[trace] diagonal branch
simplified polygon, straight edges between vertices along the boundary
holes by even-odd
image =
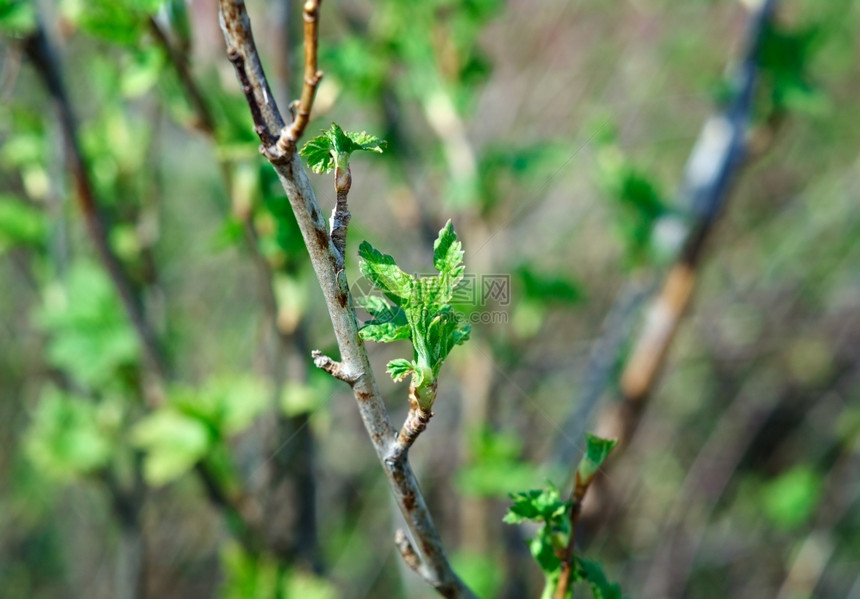
[[[153,383],[159,387],[171,382],[173,375],[162,352],[157,336],[147,321],[132,284],[122,264],[109,245],[109,230],[99,210],[98,202],[83,153],[78,141],[76,118],[62,80],[61,65],[54,55],[46,33],[39,22],[35,31],[24,42],[24,49],[43,81],[56,106],[62,131],[69,149],[70,169],[76,184],[78,202],[90,237],[101,261],[119,295],[125,311],[137,333],[146,363],[154,375]],[[238,538],[249,549],[255,549],[261,527],[257,506],[250,496],[241,489],[228,489],[205,462],[201,462],[195,470],[212,503],[234,516],[232,520]],[[201,122],[214,124],[210,113],[206,111]],[[201,94],[197,94],[201,104],[195,108],[206,110]],[[153,395],[160,399],[163,391],[159,388]]]
[[[653,387],[683,316],[690,302],[705,245],[731,192],[731,187],[746,162],[749,126],[758,76],[758,56],[765,27],[776,7],[777,0],[765,0],[750,17],[744,54],[735,72],[733,100],[726,109],[707,120],[685,168],[680,194],[691,204],[694,218],[675,264],[669,270],[658,296],[648,311],[645,324],[622,374],[621,381],[622,402],[617,425],[619,430],[613,432],[623,446],[629,441],[639,422],[647,399]]]
[[[254,44],[247,12],[241,0],[220,0],[221,20],[229,58],[236,68],[238,78],[246,97],[267,157],[274,167],[285,190],[299,226],[327,306],[340,352],[339,370],[343,377],[354,381],[352,387],[363,422],[382,466],[412,539],[409,564],[416,564],[415,571],[442,596],[454,598],[475,597],[453,571],[444,552],[440,538],[405,453],[392,454],[396,443],[396,435],[375,380],[363,342],[358,334],[358,326],[344,270],[338,264],[338,252],[331,238],[311,184],[293,144],[286,153],[271,147],[274,132],[283,129],[282,118],[273,101]],[[316,23],[310,24],[306,18],[305,32],[316,36]],[[305,51],[317,49],[315,39],[305,42]],[[305,65],[316,65],[316,58],[306,57]],[[305,92],[313,85],[306,77]],[[318,6],[318,2],[308,2],[307,6]],[[310,111],[310,102],[304,105]]]

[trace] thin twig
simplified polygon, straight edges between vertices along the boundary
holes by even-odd
[[[295,117],[289,128],[282,133],[278,142],[278,149],[285,154],[293,151],[297,142],[301,137],[309,121],[318,85],[323,75],[318,69],[318,41],[319,13],[321,0],[306,0],[303,9],[304,33],[304,79],[301,98],[294,104],[295,112]]]
[[[556,588],[554,599],[566,599],[571,585],[574,565],[576,530],[585,495],[594,477],[584,478],[577,469],[575,473],[575,483],[571,498],[570,516],[571,520],[571,528],[568,542],[561,556],[562,568]]]
[[[221,18],[228,54],[235,67],[267,156],[278,174],[294,213],[325,299],[341,355],[340,369],[356,380],[352,387],[363,422],[388,480],[398,506],[405,519],[415,553],[420,562],[416,572],[444,597],[475,597],[453,571],[444,552],[441,541],[406,455],[395,453],[396,435],[375,380],[363,342],[358,334],[358,326],[344,270],[338,267],[338,251],[329,234],[310,181],[293,145],[290,152],[271,151],[267,146],[266,135],[282,129],[283,120],[268,92],[269,87],[256,51],[246,10],[241,0],[220,0]],[[316,35],[316,21],[311,26],[306,19],[306,31]],[[305,42],[305,50],[316,48],[316,39]],[[316,64],[316,58],[312,62],[306,57],[306,67]],[[306,77],[306,88],[311,84]]]
[[[323,354],[318,350],[313,350],[311,353],[315,366],[326,372],[332,376],[352,386],[357,381],[357,377],[353,374],[347,373],[342,364]]]
[[[414,385],[410,384],[409,393],[409,401],[410,407],[405,420],[397,436],[394,448],[393,456],[405,456],[418,437],[426,428],[434,413],[429,410],[426,410],[421,407],[421,403],[416,396],[416,390]],[[435,393],[437,382],[432,385],[432,392]]]
[[[177,50],[167,37],[167,35],[154,17],[149,17],[149,28],[158,43],[165,51],[170,62],[173,66],[193,108],[196,118],[194,125],[209,136],[214,138],[216,131],[215,120],[194,77],[191,72],[186,55]]]

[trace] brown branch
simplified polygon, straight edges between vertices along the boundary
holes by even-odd
[[[690,202],[694,216],[684,243],[665,278],[660,292],[649,309],[645,323],[621,376],[621,403],[606,413],[598,427],[599,435],[619,438],[620,449],[628,444],[640,421],[646,403],[664,363],[677,329],[690,302],[698,269],[702,261],[703,250],[731,193],[732,187],[745,165],[749,164],[749,126],[758,76],[758,55],[765,26],[776,8],[777,0],[767,0],[750,15],[744,54],[735,75],[733,100],[728,107],[707,120],[689,158],[684,174],[680,195]]]
[[[342,364],[323,354],[318,350],[313,350],[311,353],[315,366],[326,372],[332,376],[352,386],[356,383],[358,377],[353,374],[346,372]]]
[[[331,236],[334,246],[338,253],[338,266],[341,270],[344,267],[346,240],[349,223],[351,219],[351,214],[348,208],[348,194],[350,190],[352,181],[350,168],[338,165],[335,170],[335,180],[336,202],[330,221]]]
[[[405,453],[395,453],[396,435],[375,380],[363,342],[358,334],[358,326],[344,270],[338,267],[338,251],[329,234],[313,189],[293,144],[288,153],[268,146],[265,135],[275,130],[282,119],[267,92],[269,88],[255,48],[246,11],[242,0],[220,0],[222,28],[224,32],[228,54],[234,64],[267,156],[278,174],[296,218],[324,297],[341,355],[340,370],[355,381],[352,387],[361,417],[387,478],[397,504],[405,520],[419,564],[416,570],[423,579],[445,597],[475,597],[453,571],[444,552],[440,538]],[[306,19],[306,31],[316,35],[316,22],[310,23]],[[316,39],[306,40],[305,48],[316,49]],[[306,70],[309,65],[306,54]]]
[[[40,21],[35,31],[24,40],[24,52],[36,69],[51,97],[57,111],[66,146],[69,166],[76,188],[76,198],[90,238],[95,248],[98,257],[111,279],[126,313],[139,339],[147,367],[162,380],[168,373],[167,363],[155,333],[146,319],[133,285],[121,262],[109,244],[108,228],[101,213],[87,166],[77,136],[77,121],[62,79],[61,68],[54,54],[44,29]]]
[[[154,332],[146,321],[141,307],[133,291],[133,286],[119,260],[110,248],[107,228],[100,213],[89,173],[77,137],[76,120],[63,84],[59,65],[53,55],[44,30],[40,27],[25,42],[25,51],[39,72],[57,107],[61,125],[69,150],[70,169],[76,184],[78,202],[90,236],[96,248],[99,257],[119,294],[126,312],[138,335],[147,365],[153,370],[159,385],[169,381],[172,375],[168,369]],[[258,508],[250,496],[237,488],[228,492],[201,462],[196,470],[211,500],[234,515],[234,528],[238,528],[238,536],[249,549],[256,548],[259,526]]]
[[[255,129],[265,147],[271,146],[279,137],[284,125],[284,121],[278,108],[262,68],[262,64],[257,53],[250,25],[250,21],[243,0],[219,0],[219,18],[227,45],[228,58],[234,66],[253,118]]]
[[[560,557],[562,564],[562,570],[556,588],[554,599],[566,599],[571,586],[574,567],[576,529],[585,495],[594,477],[583,478],[577,469],[575,476],[575,483],[571,498],[570,516],[571,520],[571,528],[568,543]]]
[[[409,400],[410,408],[406,418],[398,434],[395,442],[393,456],[405,456],[418,437],[426,428],[434,413],[429,410],[426,410],[421,407],[421,403],[416,396],[416,388],[411,384],[409,390]],[[432,387],[432,393],[435,394],[436,386],[436,382]]]
[[[195,127],[214,139],[216,131],[215,120],[194,77],[191,72],[186,55],[182,53],[171,43],[166,34],[154,17],[149,17],[149,28],[158,43],[164,50],[169,61],[173,66],[181,84],[191,104],[196,117]]]
[[[320,0],[306,0],[303,9],[304,31],[304,78],[301,99],[294,103],[295,117],[289,129],[283,131],[278,142],[278,150],[285,154],[291,152],[302,135],[309,121],[318,85],[323,75],[318,69],[318,39]]]

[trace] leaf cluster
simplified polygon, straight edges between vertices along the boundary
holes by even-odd
[[[384,140],[363,131],[359,132],[346,132],[336,124],[332,123],[331,128],[311,139],[301,149],[300,154],[307,159],[309,166],[314,173],[321,174],[329,172],[337,168],[347,168],[350,155],[357,151],[366,151],[378,153],[382,153],[386,144]]]
[[[396,382],[411,374],[413,387],[419,391],[427,391],[425,409],[429,409],[436,396],[431,390],[435,384],[440,368],[454,346],[464,343],[470,335],[470,326],[461,324],[451,305],[456,287],[463,278],[464,272],[462,244],[457,237],[452,224],[449,220],[440,231],[434,245],[434,266],[439,274],[431,277],[420,277],[409,274],[400,269],[392,257],[381,253],[365,241],[359,246],[360,271],[387,299],[377,296],[360,297],[358,302],[374,317],[359,330],[362,338],[379,342],[410,340],[413,346],[413,360],[397,359],[390,362],[387,371]]]
[[[558,489],[549,481],[546,488],[512,494],[513,504],[504,518],[505,523],[516,524],[528,521],[540,524],[537,534],[529,541],[529,550],[545,575],[546,583],[542,597],[548,599],[554,595],[573,534],[573,520],[574,500],[561,500]],[[578,555],[572,555],[572,582],[586,583],[595,599],[623,599],[620,587],[609,582],[600,564],[583,558]],[[577,468],[577,485],[588,484],[607,457],[617,442],[588,434],[585,453]]]

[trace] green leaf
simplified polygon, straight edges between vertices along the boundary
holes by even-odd
[[[464,272],[462,244],[458,239],[453,227],[451,219],[439,232],[438,236],[434,243],[434,267],[441,273],[444,284],[452,289],[462,278]]]
[[[26,437],[26,448],[28,456],[40,470],[54,478],[65,480],[90,473],[104,467],[110,462],[113,452],[110,436],[100,423],[98,407],[84,399],[68,395],[52,387],[48,387],[42,392]]]
[[[529,548],[532,555],[538,565],[545,574],[555,574],[559,572],[561,568],[561,561],[557,555],[549,528],[545,526],[539,530],[537,535],[529,542]],[[556,578],[552,577],[553,581]]]
[[[413,359],[408,370],[412,375],[412,383],[423,407],[428,410],[435,400],[435,385],[441,366],[453,347],[469,340],[470,326],[461,326],[460,315],[451,307],[455,287],[463,275],[463,250],[450,221],[441,230],[434,246],[434,264],[438,272],[437,276],[416,278],[400,270],[391,256],[384,255],[364,241],[359,248],[361,272],[394,303],[394,307],[389,306],[380,298],[359,300],[376,318],[365,325],[360,332],[363,338],[377,341],[412,340]],[[398,381],[408,372],[405,367],[397,370]]]
[[[0,195],[0,253],[9,248],[18,245],[29,245],[38,246],[43,243],[45,236],[45,224],[43,215],[39,210],[8,195]]]
[[[363,131],[359,132],[345,132],[338,124],[332,123],[331,128],[308,141],[299,153],[306,158],[312,171],[318,174],[329,172],[338,165],[345,167],[348,163],[350,155],[357,151],[368,151],[382,154],[386,142],[379,138]]]
[[[46,354],[51,364],[70,373],[75,380],[87,387],[98,387],[115,380],[117,375],[124,369],[137,363],[139,355],[139,345],[107,277],[101,269],[87,262],[77,261],[70,271],[65,288],[58,284],[50,287],[46,291],[42,308],[37,314],[37,321],[42,329],[50,335]]]
[[[375,286],[397,305],[401,305],[410,297],[414,278],[400,269],[391,256],[381,253],[365,241],[359,246],[359,254],[360,258],[359,267],[361,272]]]
[[[383,299],[377,296],[364,296],[356,299],[358,304],[366,310],[373,316],[373,319],[364,325],[367,326],[381,324],[390,324],[396,327],[406,327],[406,335],[405,340],[409,338],[408,322],[404,310],[399,307],[393,307]]]
[[[549,482],[546,489],[515,493],[510,496],[515,501],[504,518],[506,523],[517,523],[527,520],[541,522],[553,522],[563,517],[570,510],[571,501],[561,501],[557,488]]]
[[[331,151],[335,156],[348,154],[357,149],[359,149],[354,143],[350,137],[345,133],[341,127],[334,123],[332,123],[331,128],[326,134],[331,143]]]
[[[415,368],[413,363],[405,359],[394,359],[388,363],[386,371],[392,378],[396,382],[403,380],[406,376],[415,372]]]
[[[392,322],[385,322],[371,321],[364,324],[359,332],[362,339],[374,341],[380,343],[391,342],[399,340],[406,340],[410,339],[410,333],[408,325],[398,325]]]
[[[575,561],[577,571],[582,580],[588,583],[594,599],[625,599],[622,593],[620,586],[609,582],[600,563],[595,561],[592,561],[576,556]]]
[[[321,174],[331,171],[334,167],[334,157],[332,153],[332,146],[331,141],[327,135],[323,134],[308,140],[299,153],[306,158],[309,166],[314,173]]]
[[[346,134],[351,140],[353,144],[353,149],[349,151],[364,150],[382,154],[387,144],[387,142],[378,137],[363,131],[359,132],[347,132]]]
[[[617,445],[617,440],[608,440],[586,433],[586,451],[578,466],[577,471],[580,476],[586,481],[590,481],[591,479],[607,458],[612,450]]]
[[[204,457],[212,444],[213,438],[205,424],[168,406],[161,409],[143,418],[132,430],[131,437],[133,444],[145,451],[144,474],[150,484],[159,486],[176,479],[191,469],[198,461]]]

